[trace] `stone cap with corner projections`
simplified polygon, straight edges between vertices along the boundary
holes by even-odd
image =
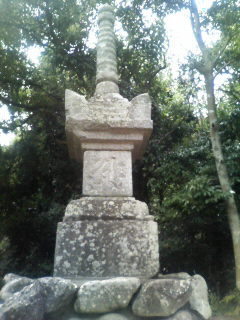
[[[151,109],[151,100],[147,93],[139,95],[130,101],[124,98],[119,94],[115,37],[114,30],[114,17],[113,8],[108,5],[104,5],[100,10],[98,21],[99,27],[99,34],[97,48],[97,63],[96,90],[94,96],[88,100],[83,96],[76,93],[70,90],[66,90],[65,100],[66,116],[66,130],[70,157],[78,161],[82,161],[84,151],[89,150],[122,151],[131,151],[133,160],[141,158],[152,130]]]
[[[101,95],[97,94],[89,100],[86,100],[84,96],[78,94],[70,90],[66,90],[65,102],[66,110],[66,130],[70,157],[78,161],[82,161],[82,155],[85,150],[122,150],[132,151],[133,160],[140,159],[150,136],[152,130],[151,109],[151,101],[148,94],[142,94],[129,101],[117,93],[110,93]]]

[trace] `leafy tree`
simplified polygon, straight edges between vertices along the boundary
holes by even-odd
[[[236,278],[236,287],[240,290],[240,221],[236,201],[234,196],[235,192],[232,188],[225,160],[223,154],[221,141],[218,127],[217,108],[214,90],[214,71],[219,68],[222,69],[222,63],[221,58],[225,50],[234,34],[239,31],[237,25],[229,21],[228,21],[228,25],[224,24],[223,31],[221,40],[212,48],[208,48],[203,39],[201,22],[195,0],[190,0],[190,8],[192,27],[196,40],[201,51],[201,55],[195,63],[195,66],[199,72],[204,76],[207,99],[208,115],[210,127],[210,133],[212,148],[215,160],[217,172],[222,191],[224,193],[226,200],[228,220],[231,232],[235,260]],[[225,7],[225,13],[223,13],[221,9],[220,14],[224,23],[226,19],[229,20],[230,15],[233,10],[232,6],[233,1]],[[231,19],[235,20],[235,14]]]

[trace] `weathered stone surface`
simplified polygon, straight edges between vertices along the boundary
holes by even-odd
[[[70,221],[74,221],[88,219],[101,219],[105,220],[114,219],[134,219],[153,220],[153,216],[149,215],[149,211],[146,203],[136,200],[131,197],[107,197],[84,197],[77,200],[73,200],[67,205],[65,213],[64,222]]]
[[[115,313],[110,313],[99,317],[98,320],[128,320],[128,318],[123,315]]]
[[[132,196],[132,168],[131,151],[99,151],[92,150],[90,151],[85,151],[84,155],[83,178],[83,194],[90,196]]]
[[[188,310],[181,310],[179,311],[175,314],[172,316],[166,319],[169,320],[202,320],[190,311]]]
[[[86,143],[89,147],[92,143],[95,149],[97,145],[103,146],[96,149],[109,150],[128,150],[131,145],[133,160],[141,158],[152,130],[152,121],[149,116],[151,112],[151,102],[148,94],[144,94],[140,95],[130,102],[117,93],[109,93],[106,95],[96,95],[88,101],[82,96],[67,89],[65,98],[66,116],[66,130],[70,157],[82,162],[82,155],[84,150],[91,150],[91,147],[86,148]]]
[[[119,93],[119,88],[117,84],[111,81],[102,81],[96,85],[95,96],[100,96],[111,93]]]
[[[115,276],[152,277],[159,271],[158,234],[157,225],[154,221],[134,220],[85,220],[83,221],[78,221],[58,224],[57,239],[55,254],[55,262],[54,275],[60,277],[68,277],[72,278],[85,277],[108,277]]]
[[[43,289],[43,294],[44,294],[46,298],[45,305],[45,313],[53,313],[66,308],[67,307],[73,302],[73,299],[77,291],[77,285],[68,280],[66,280],[61,278],[47,277],[43,277],[45,278],[40,278],[39,281]]]
[[[192,291],[192,292],[189,300],[191,309],[192,309],[198,312],[204,319],[208,319],[211,317],[212,313],[208,300],[208,292],[207,285],[203,277],[199,275],[196,275],[192,277],[191,285]]]
[[[158,273],[157,278],[162,279],[188,279],[192,277],[187,273],[185,272],[181,272],[179,273],[163,274],[159,274]]]
[[[45,300],[42,294],[42,287],[39,282],[40,281],[35,281],[34,283],[24,288],[20,291],[14,294],[9,298],[5,302],[5,303],[0,306],[0,319],[3,320],[34,320],[32,319],[43,320],[44,308]]]
[[[133,313],[139,316],[145,317],[156,316],[169,316],[173,314],[180,308],[186,304],[188,300],[191,293],[190,285],[191,281],[190,279],[179,280],[175,279],[160,279],[158,280],[150,280],[145,283],[142,287],[140,291],[133,304]]]
[[[5,300],[6,300],[12,296],[15,293],[20,291],[25,287],[33,283],[34,281],[34,280],[24,277],[17,277],[15,274],[14,276],[8,277],[8,281],[3,287],[0,292],[0,299]],[[11,279],[13,280],[10,280]]]
[[[69,316],[71,317],[65,317],[62,319],[67,320],[82,320],[82,318],[73,316]]]
[[[99,35],[97,47],[97,71],[96,80],[98,84],[104,81],[110,81],[117,84],[118,82],[117,65],[116,52],[116,48],[114,30],[114,11],[112,7],[108,5],[104,5],[99,11],[98,19],[99,31]]]
[[[136,292],[140,285],[140,280],[137,278],[113,278],[113,279],[98,281],[91,281],[87,282],[81,286],[78,292],[78,296],[74,306],[75,311],[81,313],[101,313],[108,312],[127,307],[134,293]]]
[[[83,315],[77,314],[74,312],[75,313],[66,314],[56,318],[57,319],[50,319],[53,320],[98,320],[99,316],[95,315],[85,315],[87,314]]]
[[[4,284],[8,284],[7,283],[18,278],[20,278],[22,277],[18,275],[13,273],[9,273],[5,275],[3,279]]]

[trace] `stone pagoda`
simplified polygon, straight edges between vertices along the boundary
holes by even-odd
[[[119,94],[113,8],[105,4],[100,11],[98,20],[99,30],[99,37],[97,47],[97,64],[96,87],[94,96],[88,100],[83,96],[70,90],[66,91],[65,103],[66,107],[66,131],[70,156],[74,159],[83,163],[83,196],[78,200],[72,200],[68,205],[62,222],[58,224],[54,270],[54,276],[73,279],[91,278],[128,277],[150,278],[158,273],[159,267],[158,233],[157,224],[150,215],[146,204],[136,200],[133,196],[132,171],[132,163],[137,159],[141,158],[152,130],[151,109],[151,102],[148,94],[142,94],[129,101]]]

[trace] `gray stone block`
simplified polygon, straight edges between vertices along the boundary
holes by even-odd
[[[115,220],[130,219],[134,219],[153,220],[153,216],[149,215],[149,211],[146,203],[136,200],[131,197],[84,197],[80,199],[73,200],[67,205],[63,222],[74,221],[87,219],[91,219],[95,220],[98,219],[109,220],[113,219]]]
[[[130,318],[128,318],[123,315],[115,313],[110,313],[105,315],[104,315],[98,318],[98,320],[127,320]]]
[[[4,285],[0,292],[0,299],[1,299],[5,301],[10,298],[13,294],[20,291],[25,287],[35,282],[33,280],[26,277],[21,277],[15,276],[13,277],[9,277],[9,281]],[[11,279],[13,280],[10,280]]]
[[[166,319],[169,320],[201,320],[201,319],[190,311],[188,310],[181,310],[177,312],[175,312],[177,313],[172,316]]]
[[[145,283],[142,287],[133,304],[132,309],[134,314],[138,316],[145,317],[154,317],[158,316],[165,317],[169,316],[173,314],[187,303],[191,292],[190,283],[191,285],[191,279],[160,279],[158,280],[150,280]]]
[[[68,280],[59,278],[49,277],[43,277],[45,278],[40,278],[39,281],[43,289],[42,291],[44,296],[45,296],[45,314],[49,314],[61,311],[70,306],[73,301],[74,297],[77,292],[77,285]]]
[[[198,275],[194,275],[192,278],[191,284],[192,292],[189,300],[191,309],[197,311],[204,319],[208,319],[211,317],[212,313],[208,300],[208,290],[207,285],[205,280],[202,276]]]
[[[157,278],[162,279],[188,279],[192,277],[187,273],[185,272],[180,272],[178,273],[164,274],[160,274],[160,272],[157,276]]]
[[[83,194],[91,196],[127,196],[131,197],[133,192],[132,187],[132,166],[131,151],[110,151],[92,150],[90,151],[85,151],[84,155],[83,176]]]
[[[11,281],[18,278],[20,278],[22,277],[18,275],[13,273],[9,273],[5,275],[3,279],[4,284],[6,284]]]
[[[124,276],[149,278],[155,276],[159,269],[158,234],[157,225],[154,221],[134,220],[102,220],[89,220],[59,223],[58,226],[55,258],[54,275],[60,277],[74,278],[83,277],[101,277]]]
[[[129,278],[119,277],[106,280],[99,281],[99,280],[87,282],[81,286],[78,292],[77,299],[74,306],[75,311],[81,313],[103,313],[125,308],[127,307],[134,293],[136,292],[140,285],[140,280],[137,278]]]
[[[32,319],[42,320],[44,312],[45,302],[44,296],[42,294],[42,287],[39,282],[40,281],[36,281],[30,285],[25,287],[20,291],[12,295],[4,304],[0,305],[0,319],[3,320],[34,320]]]

